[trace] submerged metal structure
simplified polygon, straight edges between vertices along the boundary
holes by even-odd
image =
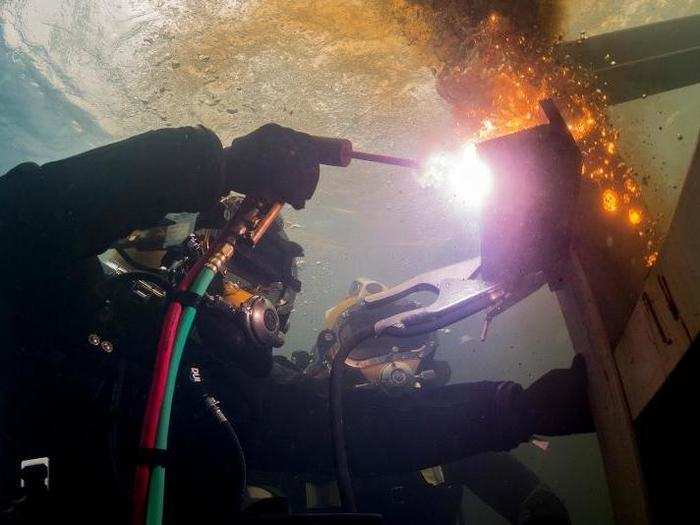
[[[591,235],[580,235],[562,275],[564,286],[557,294],[575,350],[586,355],[589,370],[590,394],[616,518],[619,523],[663,523],[686,519],[694,512],[691,494],[678,477],[692,474],[697,462],[693,439],[687,435],[686,413],[678,407],[692,391],[692,378],[697,371],[697,337],[700,331],[700,246],[696,232],[700,214],[700,148],[698,144],[686,175],[678,204],[655,265],[643,275],[631,268],[627,253],[612,255],[593,241]],[[612,104],[625,102],[700,82],[700,16],[692,16],[589,38],[583,41],[564,44],[563,48],[582,63],[593,68],[607,87]],[[610,228],[600,219],[593,227],[603,232]],[[617,57],[611,65],[609,56]]]

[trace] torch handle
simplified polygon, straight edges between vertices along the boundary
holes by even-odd
[[[316,143],[319,161],[320,164],[343,167],[347,167],[350,163],[353,151],[352,143],[347,139],[327,137],[317,136],[312,136]]]

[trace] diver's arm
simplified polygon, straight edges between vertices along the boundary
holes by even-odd
[[[585,362],[582,356],[576,355],[570,368],[554,369],[546,373],[526,389],[513,382],[486,382],[455,384],[428,390],[411,390],[398,397],[375,392],[350,391],[346,394],[345,407],[348,447],[354,472],[376,472],[402,470],[411,470],[448,463],[480,452],[509,450],[526,441],[533,435],[566,435],[594,431],[588,398]]]
[[[345,392],[344,399],[347,444],[352,472],[361,476],[365,474],[412,471],[457,460],[477,452],[511,449],[530,436],[521,430],[511,407],[523,389],[514,383],[480,382],[453,385],[424,391],[409,390],[399,394],[390,394],[382,389],[358,389]],[[266,389],[262,416],[254,425],[242,430],[244,436],[252,431],[257,443],[248,458],[252,468],[261,470],[333,473],[333,457],[327,397],[297,384],[272,384]]]
[[[10,235],[29,257],[50,252],[52,261],[58,263],[95,255],[134,229],[154,226],[167,212],[202,211],[214,205],[224,190],[223,149],[217,135],[203,127],[185,127],[152,131],[72,157],[40,166],[28,163],[16,167],[0,179],[0,200],[8,205],[3,206],[3,236]]]
[[[344,421],[351,468],[356,475],[411,471],[452,462],[480,452],[509,450],[530,439],[533,434],[560,435],[594,431],[586,396],[585,365],[581,359],[575,359],[571,368],[551,370],[525,390],[514,382],[482,382],[455,384],[433,389],[412,389],[393,394],[381,388],[347,390],[344,395]],[[254,432],[256,442],[250,460],[253,467],[261,470],[333,473],[333,458],[327,397],[301,384],[278,384],[272,382],[265,389],[262,416],[243,433]]]
[[[19,266],[49,252],[52,262],[59,265],[100,253],[112,243],[135,229],[151,227],[168,212],[206,211],[215,205],[222,194],[231,190],[276,201],[285,201],[300,209],[314,193],[319,178],[319,159],[315,138],[274,124],[266,124],[254,132],[234,140],[225,150],[214,133],[200,126],[157,130],[140,135],[69,158],[39,166],[30,162],[18,166],[0,178],[0,237],[6,250],[10,247],[15,258],[14,265]]]
[[[528,440],[532,433],[528,425],[524,424],[517,409],[524,390],[520,385],[510,382],[484,382],[455,384],[428,390],[411,390],[397,396],[378,391],[360,391],[348,392],[345,399],[346,433],[352,471],[357,474],[405,471],[411,471],[455,461],[480,452],[509,450]]]

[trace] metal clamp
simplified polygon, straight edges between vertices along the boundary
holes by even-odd
[[[488,308],[485,328],[499,314],[539,289],[546,281],[542,273],[528,275],[512,283],[497,283],[484,280],[480,277],[480,258],[477,257],[416,276],[385,291],[364,297],[363,304],[369,308],[385,305],[417,292],[427,291],[438,294],[436,299],[429,305],[402,312],[375,322],[374,331],[376,336],[385,334],[401,337],[406,337],[433,332]],[[485,337],[485,330],[481,337]]]
[[[385,291],[370,295],[364,298],[363,303],[369,308],[385,305],[417,292],[426,291],[436,293],[438,297],[429,305],[399,313],[376,322],[373,330],[377,336],[385,334],[401,337],[405,337],[432,332],[477,313],[495,304],[506,295],[501,285],[484,281],[477,276],[480,265],[480,258],[474,258],[419,275]]]

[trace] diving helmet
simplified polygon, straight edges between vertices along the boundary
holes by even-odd
[[[255,248],[242,243],[237,246],[236,256],[232,258],[211,289],[214,295],[210,315],[205,312],[197,318],[197,330],[204,344],[211,348],[216,355],[229,357],[252,375],[259,376],[267,375],[272,366],[272,348],[282,346],[287,332],[297,293],[301,290],[301,284],[297,277],[297,258],[303,256],[303,250],[300,245],[290,240],[285,233],[283,220],[278,217]]]
[[[386,387],[420,387],[437,383],[444,384],[449,380],[449,365],[433,358],[439,344],[435,333],[404,338],[385,336],[369,339],[361,343],[347,358],[346,365],[355,372],[348,374],[355,386],[380,385]],[[366,278],[358,278],[352,281],[347,296],[326,312],[323,328],[317,337],[312,364],[307,369],[306,374],[317,378],[328,377],[334,357],[339,347],[339,330],[349,316],[353,318],[352,324],[358,326],[372,324],[381,318],[403,311],[415,308],[419,305],[412,301],[400,301],[396,303],[370,310],[361,308],[361,301],[369,295],[385,291],[388,287],[379,281]]]
[[[241,242],[236,248],[236,254],[216,277],[198,308],[196,320],[197,335],[206,350],[207,355],[216,361],[233,362],[255,375],[265,375],[271,366],[272,348],[282,345],[297,294],[302,286],[297,277],[297,257],[303,256],[303,249],[287,237],[282,219],[278,217],[255,248]],[[242,199],[233,196],[223,200],[216,216],[211,215],[204,217],[191,214],[168,217],[164,224],[151,230],[137,231],[115,245],[108,264],[114,266],[115,260],[124,268],[155,273],[169,279],[174,286],[189,266],[209,248],[219,229],[235,212]]]

